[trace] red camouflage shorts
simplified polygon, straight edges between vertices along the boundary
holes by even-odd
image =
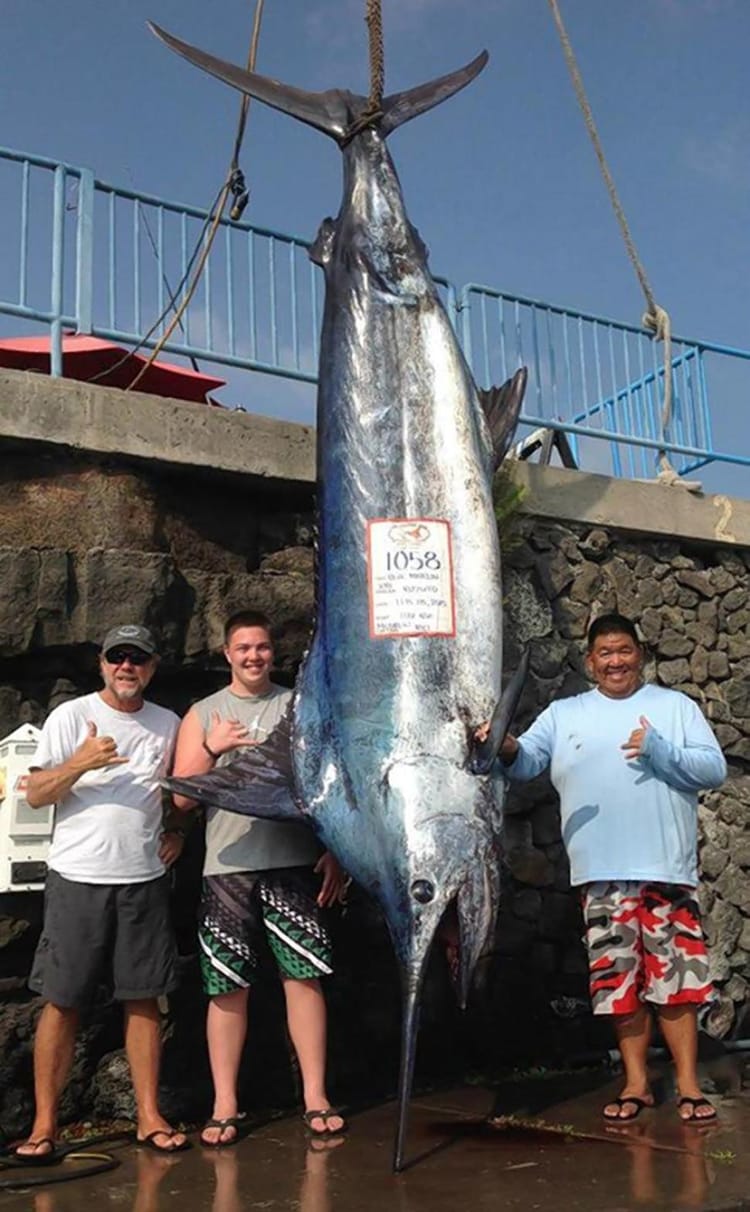
[[[712,1000],[714,993],[709,974],[709,965],[694,889],[679,885],[633,881],[602,882],[587,885],[583,893],[583,906],[590,971],[590,992],[594,1014],[632,1014],[645,1001],[659,1005],[702,1004]]]

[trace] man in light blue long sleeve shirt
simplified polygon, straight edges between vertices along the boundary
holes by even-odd
[[[630,1120],[653,1103],[645,1068],[652,1021],[647,1003],[656,1007],[662,1032],[675,1062],[680,1114],[686,1122],[715,1118],[715,1110],[702,1096],[696,1075],[697,1007],[713,995],[694,893],[697,882],[697,792],[721,784],[726,776],[726,763],[712,732],[695,703],[678,692],[642,683],[643,652],[632,621],[613,613],[595,620],[588,633],[587,667],[596,689],[550,705],[520,738],[506,737],[501,752],[510,779],[527,780],[548,769],[561,801],[562,834],[570,862],[572,885],[582,887],[594,1013],[612,1014],[626,1075],[622,1095],[604,1108],[606,1119]]]

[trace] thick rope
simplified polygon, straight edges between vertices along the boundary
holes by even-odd
[[[657,304],[635,244],[607,162],[569,36],[565,27],[557,0],[548,0],[557,29],[578,102],[583,114],[586,127],[595,151],[615,215],[621,230],[628,255],[639,281],[646,301],[647,309],[642,318],[642,325],[653,333],[655,339],[664,342],[664,386],[660,428],[662,441],[666,442],[672,415],[672,402],[673,396],[671,322],[667,311]],[[701,484],[683,481],[670,462],[665,449],[658,451],[659,478],[670,484],[678,482],[690,491],[701,491]]]
[[[239,167],[239,156],[246,126],[250,100],[249,96],[243,95],[230,165],[226,179],[219,196],[192,279],[172,319],[152,351],[149,357],[130,384],[128,390],[134,389],[158,356],[175,331],[195,293],[219,227],[229,195],[233,194],[236,200],[230,216],[235,222],[240,217],[248,198],[243,175]],[[247,62],[247,69],[252,71],[255,67],[264,0],[256,0],[253,28]]]
[[[381,0],[367,0],[366,13],[365,19],[368,26],[369,42],[370,91],[367,109],[367,113],[374,113],[382,109],[382,104],[385,80],[385,72],[383,34]]]
[[[366,0],[365,20],[368,26],[370,81],[370,93],[366,104],[359,116],[349,126],[344,136],[339,142],[342,147],[347,146],[357,134],[368,127],[375,125],[383,116],[382,105],[385,75],[381,0]]]

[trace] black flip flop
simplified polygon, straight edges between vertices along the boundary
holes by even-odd
[[[610,1100],[606,1106],[616,1105],[621,1109],[629,1104],[635,1106],[635,1110],[630,1114],[624,1116],[620,1115],[610,1115],[606,1114],[606,1108],[602,1113],[603,1117],[607,1122],[614,1123],[628,1123],[633,1121],[640,1115],[643,1110],[653,1109],[653,1103],[644,1100],[635,1096],[620,1096]]]
[[[156,1143],[156,1137],[166,1137],[169,1141],[179,1134],[176,1130],[164,1129],[153,1131],[143,1138],[136,1137],[136,1143],[138,1147],[148,1149],[163,1156],[167,1156],[185,1151],[192,1147],[190,1141],[186,1139],[178,1145],[169,1146],[167,1145],[160,1145]]]
[[[229,1148],[235,1145],[248,1133],[241,1130],[246,1127],[246,1113],[241,1113],[235,1116],[221,1119],[211,1117],[204,1126],[199,1137],[199,1141],[202,1148],[209,1149]],[[203,1135],[208,1128],[216,1128],[222,1130],[234,1127],[235,1134],[230,1140],[205,1141]]]
[[[689,1106],[693,1109],[691,1113],[688,1117],[679,1116],[680,1120],[683,1124],[694,1125],[701,1125],[713,1122],[718,1118],[717,1111],[711,1102],[704,1097],[696,1097],[684,1096],[679,1098],[677,1103],[678,1109],[684,1106]],[[695,1114],[697,1107],[709,1107],[712,1112],[709,1114],[699,1116]]]
[[[61,1161],[61,1157],[52,1138],[46,1137],[37,1139],[30,1139],[22,1143],[23,1146],[38,1146],[49,1144],[51,1148],[45,1153],[22,1153],[18,1151],[21,1146],[16,1147],[10,1154],[10,1159],[17,1164],[24,1166],[44,1166],[57,1164]]]

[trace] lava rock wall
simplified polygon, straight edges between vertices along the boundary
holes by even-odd
[[[54,705],[97,687],[96,646],[108,628],[127,619],[145,622],[162,635],[163,657],[151,697],[179,712],[223,683],[222,626],[227,614],[244,607],[265,610],[277,623],[277,680],[291,685],[309,633],[313,608],[313,502],[310,488],[293,482],[250,486],[241,476],[207,476],[66,452],[47,455],[18,450],[0,479],[0,689],[0,737],[24,722],[40,724]],[[594,615],[614,608],[636,619],[650,655],[649,676],[696,699],[711,722],[731,765],[726,786],[703,797],[700,814],[702,881],[700,893],[720,1000],[707,1027],[717,1036],[743,1033],[750,971],[750,552],[741,548],[644,536],[524,515],[505,561],[506,669],[512,670],[525,644],[531,647],[531,669],[515,730],[524,727],[551,699],[586,689],[583,655],[586,627]],[[612,1045],[607,1032],[588,1012],[578,896],[570,890],[555,795],[544,776],[508,794],[503,862],[504,894],[493,953],[483,962],[477,994],[467,1016],[457,1014],[440,955],[429,971],[419,1052],[422,1081],[516,1063],[564,1063]],[[388,940],[377,910],[355,893],[347,913],[336,921],[338,968],[329,985],[332,1088],[339,1097],[375,1097],[394,1088],[399,1042],[400,990]],[[167,1114],[196,1119],[208,1111],[210,1095],[195,947],[195,920],[202,854],[201,829],[195,829],[175,873],[174,909],[184,980],[167,1013],[162,1098]],[[5,1077],[0,1095],[0,1125],[8,1132],[22,1132],[31,1114],[31,1044],[39,1003],[24,987],[41,920],[41,894],[0,895],[0,1063]],[[104,989],[84,1023],[62,1116],[111,1119],[133,1111],[121,1047],[119,1014]],[[278,991],[270,981],[253,1001],[243,1105],[260,1108],[289,1106],[297,1096]]]

